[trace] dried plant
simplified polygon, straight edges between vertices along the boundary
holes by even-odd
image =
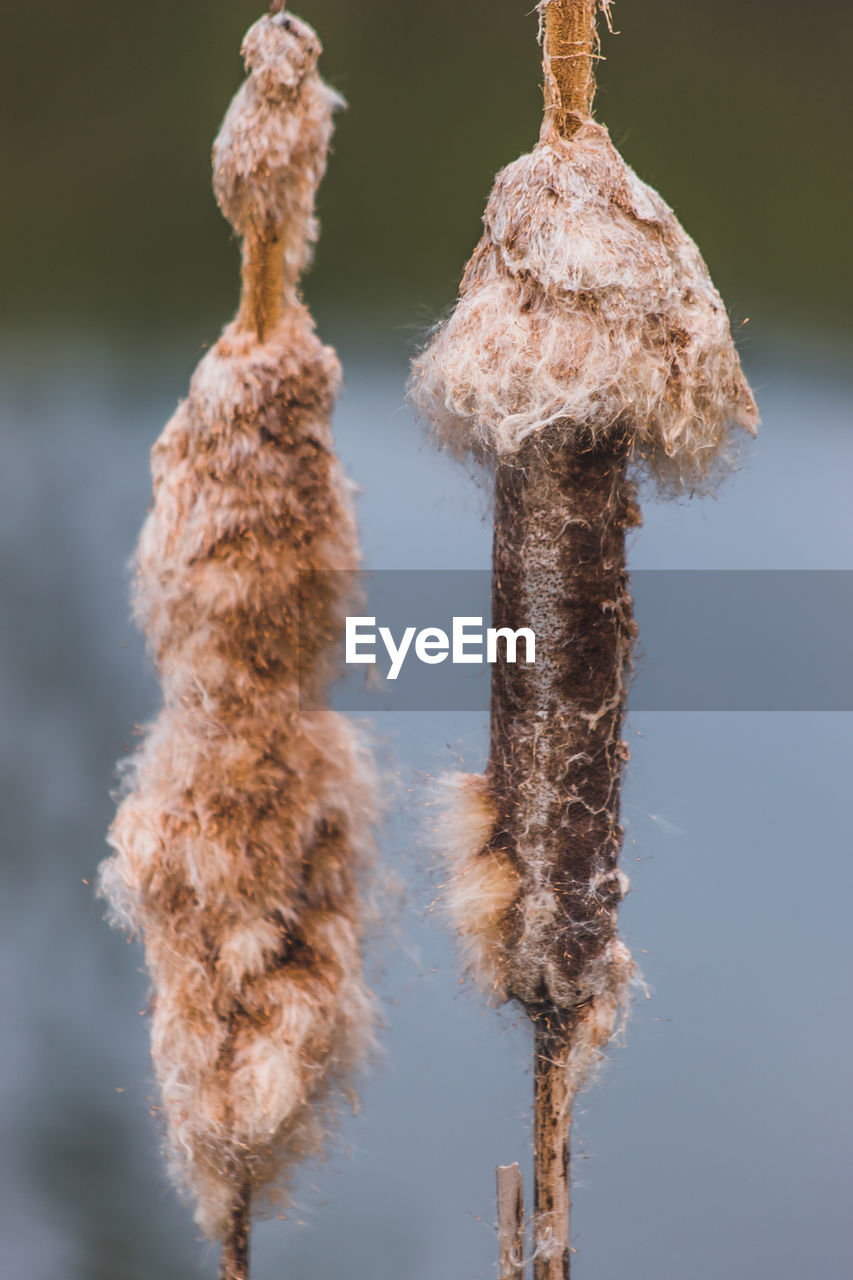
[[[332,669],[332,643],[359,559],[350,488],[333,450],[330,416],[341,377],[336,354],[320,342],[298,290],[317,233],[313,199],[324,172],[337,97],[318,76],[319,43],[312,29],[276,5],[248,31],[243,47],[248,76],[226,115],[214,148],[214,187],[221,208],[243,239],[243,291],[238,315],[197,368],[188,394],[153,449],[154,503],[137,544],[134,604],[161,678],[164,706],[126,769],[124,795],[109,836],[114,853],[102,866],[101,885],[115,922],[142,934],[152,986],[151,1038],[172,1178],[195,1202],[197,1223],[207,1236],[224,1241],[222,1274],[230,1280],[247,1275],[249,1209],[274,1204],[295,1158],[319,1146],[326,1102],[338,1086],[347,1088],[374,1035],[374,1006],[362,974],[363,909],[359,883],[371,860],[376,785],[371,753],[350,722],[321,706]]]
[[[447,900],[470,968],[494,1001],[517,1000],[532,1018],[535,1033],[534,1270],[537,1280],[564,1280],[569,1275],[570,1123],[573,1099],[623,1018],[635,965],[617,933],[617,908],[629,885],[619,869],[621,774],[629,753],[621,735],[635,629],[625,555],[625,531],[641,521],[633,487],[637,474],[651,476],[664,491],[706,489],[729,462],[736,430],[754,431],[758,415],[735,350],[725,309],[696,247],[659,195],[639,180],[616,152],[604,127],[592,121],[597,0],[544,0],[539,6],[545,70],[545,119],[537,147],[499,173],[484,217],[484,234],[464,274],[456,308],[414,363],[410,394],[443,444],[489,463],[495,476],[493,626],[532,627],[538,639],[535,665],[498,665],[493,676],[490,751],[486,774],[449,779],[440,836],[451,865]],[[502,1192],[502,1276],[523,1272],[515,1247],[520,1193],[511,1179]]]

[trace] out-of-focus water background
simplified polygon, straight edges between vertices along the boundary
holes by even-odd
[[[92,889],[113,807],[114,766],[158,701],[141,640],[128,622],[126,564],[149,497],[148,450],[236,298],[236,251],[208,193],[208,145],[241,72],[235,49],[256,8],[243,0],[130,7],[51,1],[5,8],[0,56],[0,140],[6,159],[0,231],[3,284],[0,368],[0,763],[4,883],[0,913],[0,1252],[3,1280],[161,1280],[215,1276],[216,1258],[162,1179],[151,1100],[140,949],[108,931]],[[853,1162],[851,979],[850,715],[839,713],[641,713],[631,718],[624,864],[634,888],[622,911],[624,933],[642,966],[649,993],[638,992],[624,1046],[613,1050],[577,1115],[574,1233],[577,1280],[797,1280],[853,1273],[848,1204]],[[626,3],[613,9],[620,36],[605,38],[599,111],[633,165],[666,195],[701,245],[730,306],[762,410],[763,430],[718,498],[690,504],[647,504],[631,563],[642,568],[853,569],[849,202],[851,10],[830,2],[808,17],[788,0]],[[490,554],[488,499],[462,470],[431,450],[402,405],[406,353],[454,292],[495,169],[534,141],[539,111],[534,17],[512,2],[305,0],[301,11],[324,35],[327,74],[349,99],[321,203],[324,233],[307,293],[325,336],[339,345],[348,379],[335,424],[341,453],[358,484],[366,564],[376,568],[487,568]],[[483,714],[431,712],[376,717],[396,795],[381,852],[407,897],[371,964],[387,1017],[383,1054],[327,1163],[303,1171],[290,1218],[256,1230],[256,1280],[465,1280],[494,1275],[493,1166],[530,1157],[529,1033],[514,1013],[490,1011],[460,982],[451,940],[432,906],[440,878],[424,840],[426,783],[444,769],[481,767],[487,736]]]

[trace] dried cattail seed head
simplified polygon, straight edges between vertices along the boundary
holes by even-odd
[[[359,562],[351,487],[334,453],[330,416],[341,376],[336,354],[321,343],[295,289],[315,233],[312,200],[325,168],[335,97],[317,74],[318,41],[306,24],[280,14],[255,23],[244,44],[250,77],[231,105],[214,149],[215,187],[224,211],[244,238],[241,311],[196,369],[188,394],[152,450],[154,501],[137,545],[134,604],[160,675],[164,705],[125,774],[124,795],[108,838],[114,852],[101,869],[101,887],[114,921],[142,934],[153,988],[151,1038],[173,1180],[195,1200],[197,1225],[207,1234],[243,1248],[249,1211],[275,1202],[297,1157],[322,1146],[328,1100],[351,1083],[372,1042],[376,1012],[363,976],[361,946],[365,929],[363,882],[372,860],[377,787],[371,750],[354,725],[322,705],[334,662],[331,643]]]
[[[414,367],[410,395],[441,441],[454,450],[511,457],[528,437],[558,423],[570,441],[594,443],[628,431],[634,459],[664,487],[700,489],[729,456],[737,428],[754,433],[758,413],[733,344],[726,311],[697,248],[660,196],[641,181],[620,157],[603,126],[585,120],[568,140],[547,129],[533,152],[508,165],[497,177],[484,218],[484,234],[465,272],[455,312],[436,332]]]
[[[298,19],[282,13],[261,18],[249,31],[242,46],[248,77],[230,105],[213,148],[214,192],[224,215],[241,235],[255,234],[266,238],[297,223],[307,234],[302,244],[287,247],[287,282],[292,285],[307,264],[309,247],[318,234],[312,213],[314,196],[325,171],[334,110],[343,105],[342,98],[323,82],[316,67],[322,47],[313,29]]]

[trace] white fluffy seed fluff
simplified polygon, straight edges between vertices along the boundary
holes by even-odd
[[[248,240],[262,227],[283,256],[286,300],[261,340],[238,318],[198,366],[188,394],[152,451],[154,502],[136,548],[135,610],[160,674],[164,706],[125,772],[124,795],[109,837],[114,852],[102,867],[101,888],[116,922],[143,936],[151,987],[152,1051],[172,1176],[195,1199],[197,1224],[211,1239],[226,1235],[235,1201],[249,1186],[254,1209],[272,1203],[296,1156],[315,1149],[323,1135],[325,1101],[335,1085],[347,1089],[372,1040],[376,1012],[362,973],[363,875],[372,860],[377,785],[371,753],[352,723],[322,707],[334,637],[359,559],[349,484],[334,453],[329,419],[341,376],[335,352],[318,341],[311,318],[291,290],[315,233],[312,196],[323,173],[335,99],[317,75],[318,41],[306,25],[269,16],[251,28],[244,47],[251,76],[232,106],[215,148],[215,185],[224,209]],[[340,571],[313,579],[311,570]]]
[[[547,130],[533,151],[506,167],[497,177],[484,218],[485,232],[465,272],[455,309],[414,364],[410,396],[442,442],[458,453],[513,455],[528,436],[556,423],[590,441],[627,426],[633,435],[633,457],[665,488],[702,489],[729,457],[734,427],[754,433],[758,413],[733,344],[727,314],[698,250],[661,197],[638,178],[619,155],[602,125],[586,120],[568,141]]]

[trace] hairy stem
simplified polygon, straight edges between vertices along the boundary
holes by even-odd
[[[562,137],[568,138],[574,133],[581,119],[590,117],[595,91],[594,63],[597,51],[596,16],[599,0],[546,0],[542,11],[544,79],[546,118]]]
[[[542,1018],[535,1023],[534,1197],[535,1213],[534,1280],[570,1280],[570,1155],[572,1095],[565,1060],[568,1035],[566,1025]]]
[[[499,1166],[497,1170],[497,1192],[499,1255],[499,1280],[517,1280],[524,1271],[524,1211],[523,1178],[519,1165],[514,1163],[507,1166]]]
[[[222,1245],[220,1272],[220,1280],[249,1280],[249,1244],[251,1189],[248,1180],[234,1201],[229,1232]]]
[[[285,304],[284,275],[285,266],[281,232],[278,227],[270,227],[264,235],[250,234],[244,239],[242,261],[242,290],[237,323],[241,329],[255,334],[260,343],[274,329],[283,316]]]

